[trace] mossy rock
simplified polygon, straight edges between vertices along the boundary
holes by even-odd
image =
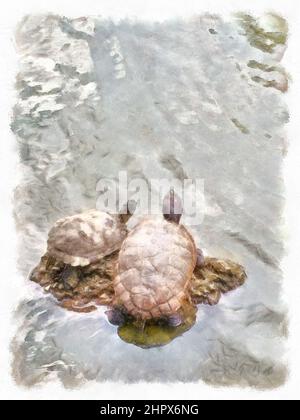
[[[145,349],[156,347],[160,347],[168,344],[176,338],[182,335],[190,329],[195,324],[197,308],[194,306],[188,306],[183,309],[182,315],[184,321],[180,326],[176,327],[169,326],[167,322],[155,321],[148,322],[144,325],[135,321],[129,321],[124,325],[118,328],[118,334],[121,339],[126,342]]]

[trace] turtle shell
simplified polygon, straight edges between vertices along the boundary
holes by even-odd
[[[134,228],[124,241],[120,249],[114,282],[115,296],[115,304],[123,306],[130,315],[144,320],[169,316],[177,312],[189,296],[189,288],[192,275],[196,264],[197,256],[196,246],[192,237],[184,226],[169,222],[161,218],[151,218],[144,220]]]
[[[73,266],[85,266],[95,262],[119,249],[127,233],[126,227],[119,219],[118,215],[111,215],[105,212],[95,210],[91,210],[86,212],[59,220],[55,224],[49,233],[48,242],[48,255]]]

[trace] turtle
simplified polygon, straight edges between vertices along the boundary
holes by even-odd
[[[66,289],[70,289],[70,285],[82,280],[83,276],[83,269],[91,264],[95,264],[105,257],[117,251],[120,247],[127,234],[127,229],[126,224],[133,213],[135,209],[135,202],[131,199],[119,214],[111,214],[107,212],[94,209],[60,219],[54,225],[49,232],[47,244],[47,257],[46,269],[50,270],[57,262],[60,268],[58,279],[62,281]]]
[[[163,217],[153,216],[146,217],[139,222],[127,236],[122,243],[116,265],[113,285],[115,294],[113,304],[107,312],[108,319],[112,324],[121,325],[124,321],[124,313],[144,323],[154,319],[165,319],[172,326],[177,327],[183,322],[182,315],[182,310],[186,304],[192,304],[191,291],[193,284],[193,277],[195,270],[204,266],[205,260],[202,250],[197,247],[191,234],[185,226],[180,223],[183,210],[181,200],[172,188],[163,201]]]
[[[93,210],[58,221],[49,232],[48,250],[31,274],[30,279],[54,295],[60,305],[69,310],[81,312],[90,312],[102,305],[107,307],[106,313],[109,323],[125,328],[119,332],[129,341],[137,342],[136,328],[140,331],[143,345],[149,342],[145,338],[150,330],[158,332],[157,337],[161,337],[162,330],[165,337],[172,337],[194,323],[192,316],[186,323],[186,313],[192,314],[199,304],[216,305],[220,300],[222,295],[237,288],[245,283],[247,274],[241,265],[232,261],[205,256],[201,249],[197,247],[191,233],[180,222],[183,210],[181,202],[173,188],[163,201],[163,216],[146,216],[128,233],[125,224],[134,211],[136,203],[128,205],[122,215],[113,215]]]

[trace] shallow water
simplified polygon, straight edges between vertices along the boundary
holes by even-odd
[[[213,384],[234,384],[270,387],[279,385],[285,378],[284,356],[285,308],[280,299],[281,287],[280,261],[283,251],[281,235],[281,214],[284,197],[281,169],[286,148],[284,126],[288,117],[283,95],[288,79],[279,63],[284,51],[281,37],[270,53],[260,46],[270,42],[266,34],[282,30],[282,21],[269,19],[257,21],[261,28],[259,42],[235,19],[225,22],[220,17],[206,15],[187,21],[173,21],[157,24],[124,21],[117,24],[101,20],[71,21],[54,16],[38,18],[30,17],[21,24],[17,38],[21,57],[21,71],[18,78],[19,102],[16,108],[12,127],[17,136],[24,178],[16,192],[15,207],[21,247],[19,267],[26,278],[45,250],[48,229],[57,218],[96,206],[97,197],[96,184],[101,177],[117,177],[119,170],[127,170],[129,177],[158,178],[203,178],[205,187],[205,216],[202,223],[190,228],[197,242],[209,255],[230,258],[244,265],[248,274],[246,285],[224,297],[217,307],[199,307],[196,326],[164,347],[145,350],[123,342],[105,318],[103,308],[91,314],[74,314],[59,308],[53,299],[28,282],[28,289],[37,297],[23,301],[16,313],[21,329],[14,342],[15,353],[14,372],[20,383],[31,385],[57,375],[66,386],[79,385],[83,380],[162,381],[196,381],[200,379]]]

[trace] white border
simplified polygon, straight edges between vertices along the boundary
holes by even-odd
[[[9,0],[2,8],[0,22],[0,70],[1,74],[0,83],[0,134],[0,259],[1,263],[0,296],[0,399],[129,399],[224,399],[300,399],[300,294],[299,268],[300,208],[300,120],[299,116],[300,84],[300,56],[299,52],[300,30],[300,3],[296,0],[252,0],[248,2],[237,0],[210,0],[206,2],[197,0],[153,0],[149,1],[133,0],[87,0],[83,1],[67,0],[53,0],[49,1],[37,0]],[[161,20],[178,16],[185,17],[206,11],[226,14],[243,9],[258,15],[267,10],[273,10],[288,19],[290,28],[289,47],[283,63],[294,79],[290,91],[286,96],[291,114],[291,120],[289,126],[289,152],[285,162],[284,173],[287,190],[286,224],[289,253],[283,263],[285,278],[284,285],[286,301],[290,310],[290,336],[289,341],[290,379],[284,387],[269,391],[260,391],[253,389],[229,388],[213,388],[202,383],[196,384],[174,385],[152,384],[125,385],[108,383],[104,384],[91,383],[79,390],[70,391],[65,389],[58,383],[47,384],[41,387],[28,389],[17,387],[10,376],[10,358],[9,343],[14,331],[11,316],[14,308],[22,296],[24,281],[16,271],[16,237],[11,207],[12,189],[16,182],[15,172],[17,159],[15,141],[8,124],[15,98],[13,86],[17,68],[17,57],[13,43],[13,30],[24,14],[51,12],[72,17],[95,15],[119,19],[125,17],[135,17],[146,20]]]

